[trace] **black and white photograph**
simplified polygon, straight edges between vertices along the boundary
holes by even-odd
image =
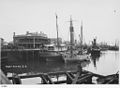
[[[68,85],[80,87],[82,85],[90,85],[94,86],[101,85],[110,85],[119,86],[119,57],[120,53],[119,51],[120,29],[120,0],[0,0],[0,53],[1,51],[0,58],[0,68],[1,66],[0,72],[1,76],[0,83],[2,87],[9,85],[31,85],[31,86],[35,85],[39,86],[46,85],[66,85],[63,88]]]

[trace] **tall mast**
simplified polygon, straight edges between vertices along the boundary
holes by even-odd
[[[70,16],[70,46],[71,58],[73,55],[73,51],[74,39],[74,28],[73,27],[72,18]]]
[[[74,45],[74,28],[73,27],[72,18],[70,16],[70,41],[71,45]]]
[[[58,18],[57,14],[55,14],[56,16],[56,25],[57,37],[57,42],[58,52],[59,50],[59,46],[58,35]]]
[[[80,41],[81,47],[82,49],[83,41],[83,22],[81,20],[81,32],[80,36],[81,34]]]

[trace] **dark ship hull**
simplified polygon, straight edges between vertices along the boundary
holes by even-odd
[[[21,51],[15,50],[17,51],[2,52],[2,57],[1,57],[3,60],[4,56],[8,62],[20,62],[18,61],[23,62],[21,61],[26,62],[30,61],[28,62],[32,61],[30,62],[35,61],[44,62],[53,61],[64,62],[64,60],[62,56],[62,55],[54,53],[56,52],[51,52],[45,51],[47,52],[33,51]],[[7,55],[3,56],[4,52],[6,54]]]
[[[100,51],[101,51],[99,46],[97,45],[96,40],[95,38],[92,43],[92,46],[90,52],[92,57],[93,56],[99,56],[100,55]]]
[[[95,55],[100,55],[100,49],[91,49],[91,56],[95,56],[93,55],[97,56]]]
[[[64,60],[62,56],[63,55],[54,55],[56,56],[52,55],[40,55],[40,58],[39,58],[41,62],[64,62]]]
[[[42,62],[64,62],[63,56],[59,53],[57,52],[45,50],[44,50],[41,52],[40,50],[39,55],[39,60]]]

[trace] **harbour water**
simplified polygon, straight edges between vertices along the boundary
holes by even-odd
[[[117,73],[119,70],[119,53],[120,55],[119,51],[103,51],[101,55],[100,56],[100,57],[91,58],[91,63],[87,66],[83,69],[85,69],[92,72],[103,75],[108,75]]]
[[[21,62],[14,62],[8,63],[5,65],[5,69],[4,69],[7,73],[8,71],[8,75],[12,73],[16,73],[20,75],[23,75],[36,74],[44,72],[45,73],[49,72],[64,71],[75,71],[77,68],[78,63],[65,63],[67,64],[56,62],[41,63],[37,61],[36,61],[33,59],[32,61],[24,62],[25,61]],[[117,73],[119,70],[119,53],[120,55],[119,51],[102,51],[100,56],[96,57],[91,57],[90,61],[84,62],[82,63],[83,69],[102,75],[108,75]]]

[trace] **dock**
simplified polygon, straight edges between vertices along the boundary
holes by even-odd
[[[23,79],[32,78],[39,77],[43,80],[38,83],[41,84],[118,84],[119,76],[118,74],[114,74],[106,76],[101,75],[97,74],[84,70],[83,70],[81,75],[78,75],[77,71],[63,71],[57,72],[41,73],[33,75],[20,76],[18,75],[17,74],[11,77],[8,77],[8,79],[12,81],[12,84],[22,84],[21,79]],[[61,76],[64,76],[65,78],[65,80],[59,80],[60,75]],[[93,80],[94,77],[98,78],[96,80],[97,83],[94,83]],[[52,80],[53,77],[57,79],[57,81]],[[5,80],[4,78],[3,80]]]

